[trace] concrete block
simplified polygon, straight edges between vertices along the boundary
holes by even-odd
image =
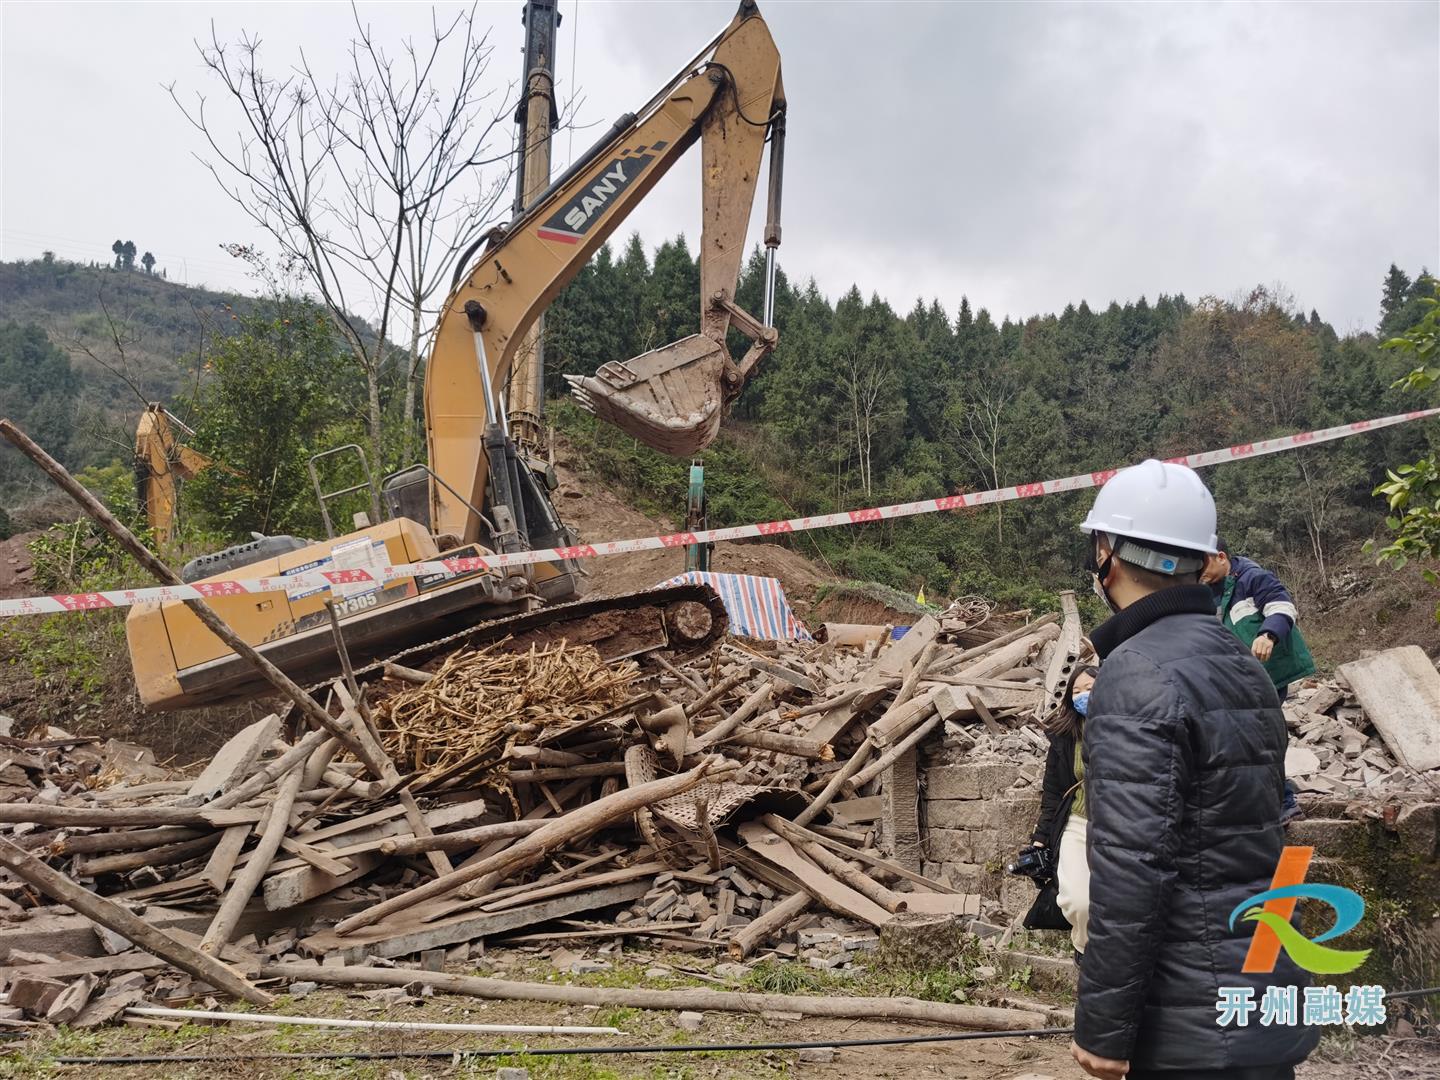
[[[800,1050],[798,1059],[800,1063],[815,1064],[829,1064],[835,1059],[837,1052],[834,1047],[813,1047]]]
[[[945,864],[956,863],[974,863],[978,861],[974,856],[974,839],[977,834],[967,830],[957,830],[932,827],[927,831],[926,842],[928,853],[931,859]],[[956,887],[961,887],[957,881]]]
[[[676,1026],[682,1030],[689,1032],[698,1032],[704,1024],[704,1017],[702,1013],[690,1011],[685,1011],[678,1014],[675,1019]]]
[[[1003,911],[1010,916],[1024,915],[1033,904],[1038,894],[1036,888],[1030,879],[1003,873],[999,874],[999,900]]]
[[[1320,854],[1340,855],[1349,844],[1363,843],[1368,829],[1366,823],[1349,819],[1302,819],[1291,823],[1286,831],[1286,844],[1294,846],[1314,846]]]
[[[994,827],[997,804],[989,800],[977,799],[932,799],[926,801],[926,819],[930,828],[981,830]]]
[[[929,799],[989,799],[1014,785],[1021,775],[1021,766],[1000,762],[988,763],[969,763],[931,768],[926,775],[926,794]]]
[[[1440,803],[1420,803],[1403,807],[1396,820],[1396,829],[1407,852],[1427,858],[1440,857]]]

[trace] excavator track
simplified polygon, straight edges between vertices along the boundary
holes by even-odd
[[[663,649],[679,657],[701,651],[723,637],[728,628],[728,615],[716,590],[702,584],[684,584],[616,596],[588,598],[484,622],[438,639],[411,646],[356,670],[357,678],[379,678],[387,662],[420,669],[438,657],[463,648],[474,648],[508,639],[507,647],[518,652],[560,641],[594,646],[607,661]]]

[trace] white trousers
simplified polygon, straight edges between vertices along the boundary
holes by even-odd
[[[1072,815],[1068,819],[1060,841],[1057,870],[1057,901],[1059,908],[1071,925],[1072,942],[1076,950],[1083,953],[1088,942],[1088,925],[1090,874],[1087,856],[1087,833],[1088,823],[1086,819]]]

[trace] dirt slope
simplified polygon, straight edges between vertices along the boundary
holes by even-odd
[[[675,527],[637,511],[609,488],[564,447],[557,454],[556,469],[561,485],[554,495],[556,507],[563,520],[578,532],[583,543],[638,538],[673,532]],[[817,588],[829,578],[822,568],[796,552],[775,544],[748,542],[717,544],[710,568],[715,572],[775,577],[780,580],[794,609],[803,619],[812,605]],[[685,571],[685,554],[682,548],[589,559],[584,565],[590,573],[588,584],[591,594],[611,594],[647,588]]]
[[[26,545],[37,536],[36,531],[18,534],[6,540],[0,541],[0,599],[18,598],[33,594],[34,586],[30,584],[31,571],[31,557]]]

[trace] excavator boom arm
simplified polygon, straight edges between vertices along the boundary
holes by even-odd
[[[637,116],[629,117],[484,250],[447,299],[433,342],[426,378],[425,407],[431,469],[442,483],[431,484],[431,529],[469,543],[484,535],[476,508],[489,505],[490,457],[485,451],[486,432],[504,423],[506,387],[527,330],[681,155],[698,140],[702,143],[703,228],[700,253],[702,333],[627,363],[607,363],[595,379],[575,380],[581,402],[654,446],[676,453],[692,453],[713,439],[722,412],[738,393],[751,366],[774,346],[775,333],[736,307],[733,294],[744,253],[745,232],[756,191],[767,130],[783,104],[779,53],[757,8],[747,0],[705,60],[684,72]],[[741,365],[731,362],[724,339],[733,322],[757,341]]]

